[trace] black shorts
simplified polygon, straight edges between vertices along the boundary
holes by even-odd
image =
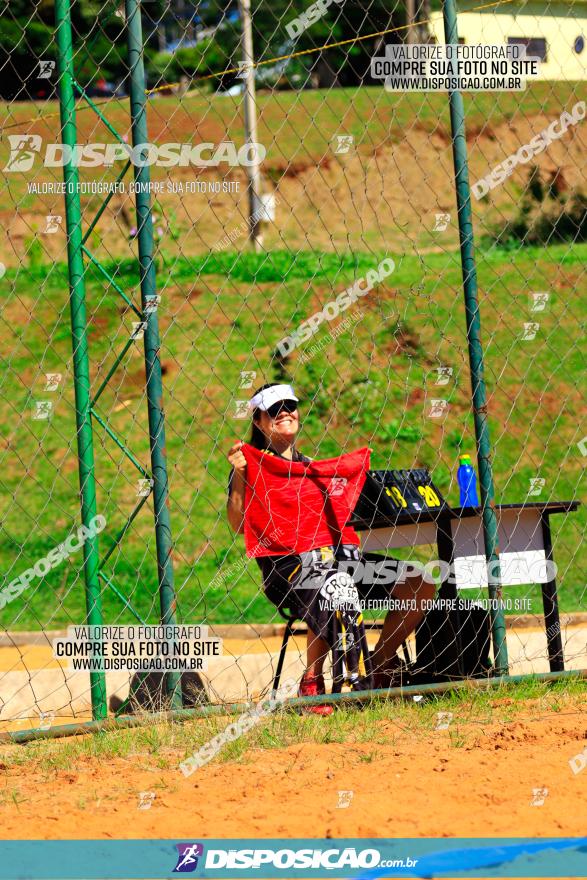
[[[340,603],[347,603],[347,607],[354,606],[362,611],[393,610],[393,594],[397,580],[402,580],[402,562],[396,559],[369,554],[361,554],[358,548],[352,545],[344,545],[336,550],[332,547],[325,547],[297,555],[282,557],[267,557],[258,559],[263,575],[265,594],[280,610],[304,621],[317,636],[326,639],[331,629],[331,619]]]

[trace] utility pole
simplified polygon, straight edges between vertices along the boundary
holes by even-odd
[[[244,95],[244,120],[246,141],[255,152],[255,161],[247,166],[248,188],[248,209],[249,239],[257,252],[261,252],[263,242],[260,217],[261,213],[261,178],[259,158],[256,152],[257,138],[257,127],[254,62],[251,13],[250,0],[239,0],[239,8],[242,25],[242,56]]]
[[[422,0],[421,10],[421,14],[419,15],[419,19],[429,22],[431,15],[431,0]],[[420,41],[423,43],[429,43],[431,34],[429,23],[420,26]]]
[[[413,44],[417,42],[417,35],[414,28],[415,16],[415,0],[406,0],[405,6],[406,10],[406,25],[408,26],[406,30],[406,43]]]

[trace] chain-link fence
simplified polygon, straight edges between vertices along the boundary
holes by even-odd
[[[459,502],[459,454],[477,462],[453,159],[448,93],[382,82],[371,66],[391,46],[443,46],[443,11],[438,4],[261,2],[236,3],[143,2],[142,8],[148,150],[130,157],[133,54],[126,45],[130,3],[6,3],[0,40],[3,185],[0,294],[2,450],[0,719],[11,730],[48,723],[45,716],[90,717],[90,675],[52,654],[55,635],[87,620],[88,544],[100,554],[99,588],[89,603],[107,625],[154,624],[160,620],[161,563],[172,565],[153,530],[153,427],[147,419],[147,377],[152,380],[155,358],[145,367],[143,336],[148,323],[159,328],[169,490],[173,577],[179,623],[206,625],[223,640],[222,653],[204,663],[201,680],[212,702],[248,699],[272,688],[288,611],[294,617],[282,675],[299,678],[308,663],[304,613],[265,594],[261,570],[227,520],[228,452],[236,441],[250,439],[252,394],[267,382],[293,386],[299,400],[299,452],[318,462],[370,447],[371,514],[354,515],[363,550],[402,559],[413,569],[396,567],[388,595],[421,579],[448,603],[432,609],[417,633],[402,630],[404,684],[425,660],[437,680],[491,674],[490,632],[496,616],[487,599],[482,517]],[[464,102],[492,466],[501,556],[502,601],[511,674],[586,667],[585,570],[580,549],[586,522],[578,484],[587,460],[587,436],[582,417],[587,193],[585,177],[586,11],[581,3],[463,3],[458,16],[460,44],[522,47],[541,63],[523,88],[466,92]],[[76,534],[81,525],[74,370],[70,316],[72,197],[66,173],[79,175],[89,369],[99,537]],[[67,74],[55,17],[71,8],[77,158],[62,129]],[[152,223],[157,286],[141,302],[139,240]],[[293,516],[287,536],[273,534],[253,552],[290,556],[301,525]],[[141,156],[152,186],[137,216],[132,171]],[[126,698],[130,671],[106,671],[107,694]],[[369,646],[377,640],[381,609],[364,607]],[[450,617],[459,598],[465,617]],[[282,413],[282,428],[297,417]]]

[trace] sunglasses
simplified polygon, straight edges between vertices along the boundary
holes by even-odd
[[[297,401],[291,400],[283,400],[275,403],[267,408],[266,412],[271,419],[275,419],[280,412],[294,413],[297,409],[298,405]]]

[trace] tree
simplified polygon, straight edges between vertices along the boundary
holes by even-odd
[[[403,2],[393,6],[386,0],[353,0],[343,3],[333,2],[324,16],[307,26],[292,26],[293,20],[301,17],[309,5],[303,0],[259,0],[253,6],[253,21],[255,32],[255,49],[258,58],[315,49],[327,44],[342,42],[395,27],[405,22],[405,11]],[[306,72],[306,80],[321,87],[336,85],[354,85],[371,80],[369,73],[371,59],[378,40],[374,39],[348,43],[336,48],[301,55],[298,62]],[[385,42],[400,42],[399,34],[392,34],[385,38]],[[289,36],[287,25],[294,34],[293,38]]]
[[[2,98],[22,100],[54,96],[57,80],[56,72],[50,79],[39,78],[39,61],[57,61],[55,10],[54,0],[41,0],[34,5],[28,0],[10,0],[5,9],[0,34],[0,94]],[[85,87],[93,88],[99,79],[115,82],[123,80],[127,72],[127,54],[123,3],[119,0],[72,0],[71,11],[75,70],[78,81]],[[147,0],[142,3],[145,39],[147,46],[146,53],[152,52],[153,28],[149,26],[150,21],[160,19],[166,0]]]
[[[351,0],[345,3],[332,2],[326,14],[305,28],[292,22],[301,19],[309,6],[307,0],[252,0],[253,35],[256,61],[260,62],[273,58],[316,49],[328,43],[343,41],[396,27],[406,22],[403,0],[391,9],[387,0]],[[184,76],[190,80],[236,66],[240,60],[240,20],[237,3],[232,0],[209,0],[198,5],[198,25],[201,32],[213,32],[195,46],[157,54],[150,69],[150,75],[163,81]],[[325,87],[335,85],[352,85],[372,81],[369,73],[371,59],[382,40],[374,38],[323,51],[315,51],[259,68],[258,78],[261,84],[265,81],[290,87],[296,82],[299,87],[310,84]],[[235,74],[215,80],[216,86],[227,87],[238,81]],[[401,42],[402,32],[383,37],[383,42]]]
[[[259,82],[286,87],[353,85],[372,81],[369,72],[371,58],[388,42],[398,42],[404,37],[402,32],[346,44],[329,50],[318,51],[326,43],[347,41],[402,25],[405,21],[404,0],[391,7],[388,0],[332,0],[325,14],[310,24],[294,24],[294,19],[302,20],[310,7],[307,0],[252,0],[253,34],[256,62],[312,51],[259,68]],[[237,66],[241,58],[240,41],[241,25],[237,0],[144,0],[141,4],[146,66],[150,86],[187,79],[188,81]],[[6,99],[23,99],[53,95],[57,76],[49,80],[38,79],[40,60],[56,61],[54,0],[39,0],[32,10],[30,0],[10,0],[0,32],[0,95]],[[128,72],[123,0],[76,0],[71,4],[76,74],[81,84],[91,88],[97,81],[124,82]],[[235,73],[211,80],[215,88],[226,88],[239,80]]]

